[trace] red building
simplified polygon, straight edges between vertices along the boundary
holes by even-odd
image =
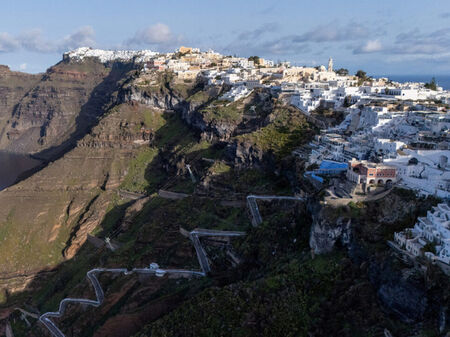
[[[148,68],[160,70],[164,70],[166,68],[165,59],[161,58],[156,58],[152,59],[148,62],[147,63]]]
[[[364,184],[373,185],[377,184],[381,185],[388,184],[396,182],[397,178],[397,172],[395,167],[389,166],[382,164],[378,164],[366,161],[359,161],[353,160],[349,162],[349,166],[347,172],[347,179],[358,184]]]

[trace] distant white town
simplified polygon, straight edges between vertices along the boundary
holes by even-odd
[[[248,58],[225,56],[211,50],[203,52],[195,48],[181,47],[173,53],[162,54],[151,51],[109,51],[81,48],[64,54],[64,58],[81,59],[94,56],[104,62],[116,60],[131,60],[142,65],[141,72],[171,71],[181,79],[189,81],[201,78],[210,85],[223,85],[230,88],[220,99],[232,102],[248,96],[257,88],[265,88],[292,105],[321,128],[321,132],[310,145],[310,151],[306,157],[310,166],[317,167],[304,175],[318,183],[323,183],[324,177],[344,173],[348,182],[357,186],[363,195],[381,186],[385,189],[394,185],[415,191],[422,196],[433,195],[445,201],[450,200],[450,166],[449,162],[450,120],[450,92],[440,87],[433,81],[429,83],[398,83],[385,78],[370,78],[362,70],[351,76],[346,69],[335,70],[331,57],[327,66],[311,67],[292,66],[288,61],[278,63],[255,56]],[[433,209],[410,230],[395,234],[395,241],[399,248],[415,256],[420,256],[450,264],[450,208],[443,202]],[[337,126],[330,127],[314,117],[316,112],[326,110],[344,116]],[[432,245],[434,249],[423,249]]]

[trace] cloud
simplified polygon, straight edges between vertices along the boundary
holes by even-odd
[[[380,41],[378,39],[376,40],[371,40],[367,41],[364,45],[358,47],[352,52],[355,54],[370,53],[379,52],[383,50],[383,47]]]
[[[450,52],[450,28],[444,28],[428,33],[422,33],[418,28],[405,33],[401,33],[396,36],[395,43],[390,50],[392,53],[401,54],[423,54],[428,55],[446,53]]]
[[[450,18],[450,12],[445,12],[439,15],[441,18],[447,19],[445,18]]]
[[[282,29],[278,23],[267,23],[252,30],[241,32],[231,43],[220,49],[226,52],[236,53],[246,55],[264,55],[269,57],[280,55],[293,55],[303,53],[308,53],[314,50],[314,45],[324,44],[328,47],[330,43],[348,41],[356,41],[366,39],[379,33],[379,31],[371,32],[365,25],[355,22],[351,22],[342,26],[337,22],[333,22],[325,25],[319,25],[301,34],[287,34],[278,36],[274,35]]]
[[[20,49],[33,52],[44,53],[49,53],[62,52],[84,46],[89,46],[91,47],[95,45],[94,35],[95,35],[93,28],[89,26],[85,26],[78,29],[74,32],[60,39],[53,42],[44,37],[43,32],[39,29],[33,29],[25,31],[16,36],[9,35],[8,33],[0,33],[0,52],[12,52]]]
[[[311,30],[299,35],[296,35],[293,39],[293,41],[298,42],[316,42],[314,43],[331,42],[345,41],[356,40],[366,38],[370,36],[370,32],[364,25],[357,23],[353,22],[341,27],[338,23],[330,23],[326,25],[320,25]]]
[[[12,36],[9,34],[4,32],[0,32],[0,53],[3,52],[5,53],[14,51],[18,49],[20,45],[16,39]]]
[[[270,5],[272,6],[265,7],[261,9],[255,11],[256,13],[257,14],[262,15],[266,15],[273,14],[277,11],[278,7],[275,5]]]
[[[83,26],[73,33],[66,36],[60,41],[58,43],[56,48],[60,51],[65,51],[78,48],[83,46],[87,46],[92,47],[95,45],[95,34],[94,29],[90,26]]]
[[[41,29],[33,29],[21,33],[17,38],[17,41],[24,50],[35,52],[46,53],[55,51],[55,46],[49,41],[44,38]]]
[[[225,53],[248,55],[265,55],[269,53],[275,54],[278,49],[282,47],[283,41],[275,40],[273,34],[280,30],[279,24],[270,22],[261,25],[254,29],[247,30],[238,32],[234,30],[233,34],[236,34],[235,39],[226,45],[217,47],[221,51]],[[218,43],[222,40],[221,38]]]
[[[285,36],[280,38],[268,41],[260,45],[260,49],[269,53],[269,55],[291,55],[301,53],[310,52],[311,50],[309,44],[295,41],[295,37],[289,36]]]
[[[171,45],[178,42],[182,38],[178,37],[175,37],[168,26],[161,23],[156,24],[141,30],[135,33],[134,37],[131,38],[125,41],[125,45],[130,46],[136,46],[149,45],[156,46],[167,45]]]
[[[238,35],[237,40],[251,40],[258,39],[267,34],[270,34],[275,32],[279,30],[280,26],[276,23],[270,22],[271,23],[266,23],[257,28],[253,30],[249,30],[242,32]]]
[[[450,52],[450,28],[444,28],[432,32],[426,33],[421,32],[419,29],[415,29],[398,34],[390,45],[384,46],[377,40],[369,41],[364,45],[354,48],[353,53],[355,54],[384,52],[384,54],[397,55],[410,55],[416,58],[434,58],[446,57]]]
[[[27,63],[23,63],[19,65],[19,70],[23,71],[27,69]]]

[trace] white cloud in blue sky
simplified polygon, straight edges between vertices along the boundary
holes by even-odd
[[[0,32],[0,52],[7,53],[13,53],[20,50],[24,50],[29,52],[46,53],[60,53],[65,51],[83,46],[95,47],[94,34],[94,29],[90,26],[84,26],[69,34],[57,40],[51,40],[45,37],[41,29],[36,28],[21,32],[21,33],[15,36],[5,32]]]
[[[391,73],[437,74],[450,72],[450,0],[435,0],[431,2],[412,0],[401,4],[387,0],[374,2],[350,0],[344,1],[324,0],[314,1],[283,0],[276,3],[268,0],[231,0],[224,2],[201,0],[178,1],[174,0],[131,0],[127,2],[112,0],[106,2],[81,0],[74,2],[47,0],[38,1],[25,0],[5,3],[0,14],[0,64],[10,64],[15,70],[25,63],[27,71],[41,71],[60,60],[62,52],[79,47],[150,49],[168,51],[182,44],[197,46],[206,49],[212,48],[226,54],[235,54],[245,56],[256,55],[277,60],[289,60],[294,63],[314,65],[325,62],[332,55],[337,66],[347,67],[352,71],[361,68],[372,74]]]

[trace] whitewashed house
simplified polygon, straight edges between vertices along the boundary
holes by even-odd
[[[239,86],[236,86],[232,88],[232,89],[221,96],[220,99],[224,100],[233,101],[231,102],[236,101],[240,99],[241,98],[248,96],[252,91],[253,90],[249,90],[246,86],[242,85]]]
[[[374,147],[375,151],[382,154],[391,158],[396,158],[397,154],[397,151],[406,145],[404,142],[392,140],[393,139],[385,139],[381,138],[375,140]]]
[[[398,233],[395,233],[394,238],[397,244],[401,247],[405,247],[407,251],[408,251],[415,256],[419,256],[423,255],[425,246],[429,243],[434,247],[434,251],[427,252],[426,256],[433,260],[437,260],[450,265],[450,209],[448,205],[442,202],[427,212],[427,217],[419,217],[413,229],[408,229]]]

